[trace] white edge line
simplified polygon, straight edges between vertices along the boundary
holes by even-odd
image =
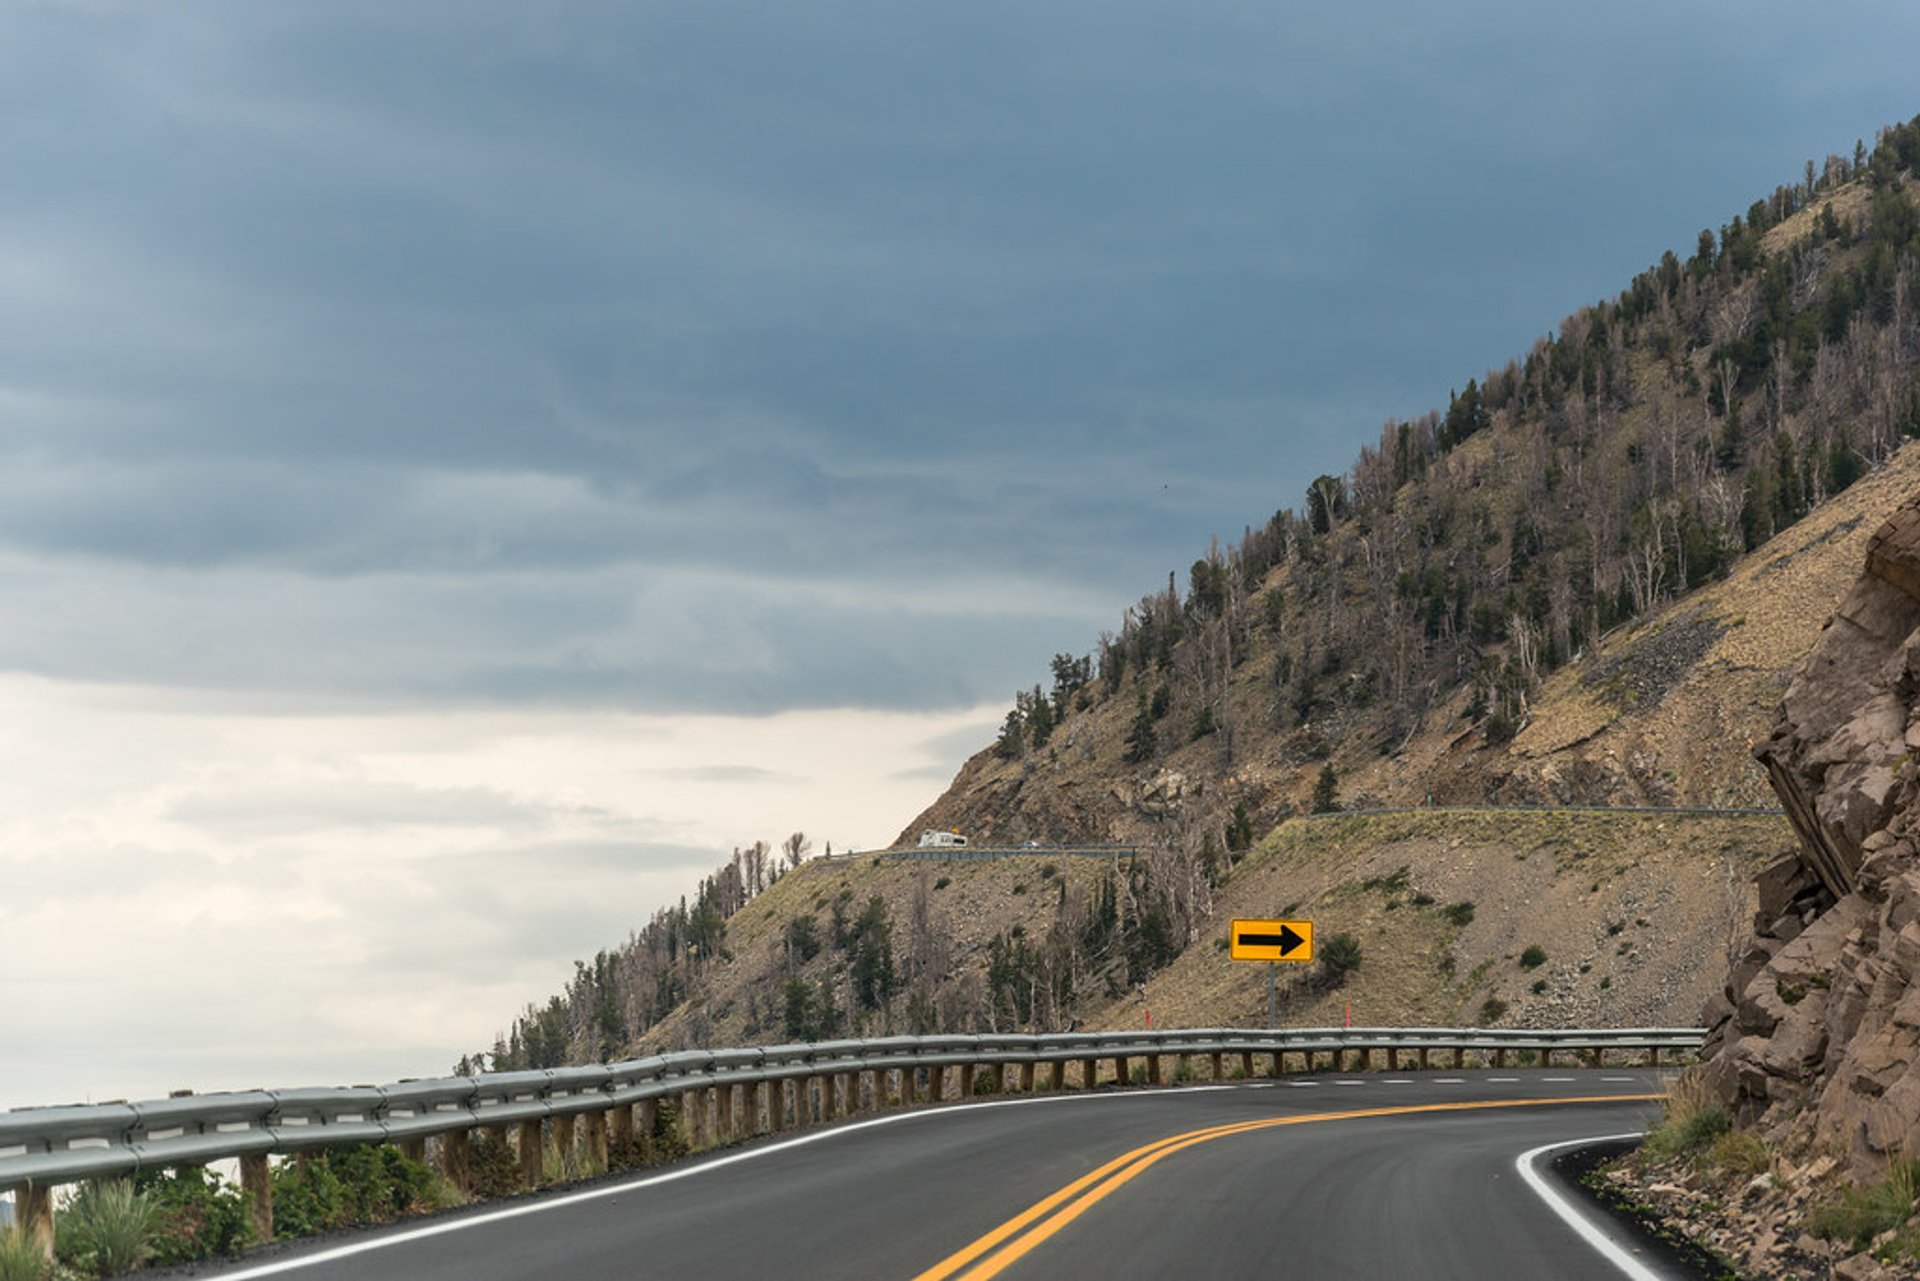
[[[222,1281],[249,1281],[333,1262],[370,1252],[463,1230],[614,1196],[699,1175],[734,1164],[872,1127],[929,1119],[965,1111],[1037,1104],[1125,1100],[1175,1093],[1193,1093],[1240,1088],[1231,1084],[1208,1084],[1155,1089],[1132,1089],[1124,1092],[1056,1095],[932,1106],[851,1123],[833,1125],[770,1144],[701,1161],[679,1169],[477,1213],[287,1259],[215,1275]]]
[[[1628,1253],[1614,1238],[1595,1223],[1536,1170],[1535,1165],[1539,1158],[1562,1150],[1613,1141],[1644,1138],[1644,1133],[1636,1132],[1592,1137],[1554,1143],[1531,1149],[1516,1158],[1516,1171],[1541,1200],[1584,1240],[1633,1281],[1667,1281],[1662,1275]]]

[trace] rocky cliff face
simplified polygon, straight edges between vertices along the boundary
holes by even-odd
[[[1858,1178],[1874,1177],[1892,1157],[1920,1155],[1920,771],[1914,764],[1920,745],[1920,494],[1913,496],[1870,538],[1865,573],[1848,593],[1789,684],[1771,735],[1755,749],[1798,834],[1801,848],[1762,873],[1754,937],[1730,976],[1725,995],[1710,1008],[1706,1079],[1744,1118],[1785,1139],[1820,1145],[1850,1161]]]

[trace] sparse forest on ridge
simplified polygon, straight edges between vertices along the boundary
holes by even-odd
[[[751,858],[744,851],[685,901],[578,969],[566,992],[525,1012],[481,1060],[495,1069],[597,1059],[710,1038],[780,1040],[864,1030],[1064,1025],[1119,1016],[1115,1003],[1201,945],[1241,863],[1291,814],[1369,804],[1767,804],[1764,785],[1743,756],[1767,709],[1746,713],[1813,639],[1760,643],[1761,620],[1725,592],[1821,616],[1859,563],[1851,548],[1884,511],[1828,512],[1920,430],[1920,118],[1821,162],[1638,276],[1616,298],[1577,311],[1523,356],[1449,393],[1447,408],[1388,423],[1344,475],[1318,477],[1294,507],[1210,550],[1137,603],[1086,655],[1055,655],[1048,682],[1019,693],[999,735],[907,831],[948,826],[993,843],[1121,841],[1146,851],[1131,866],[1020,860],[1018,870],[956,867],[938,891],[912,868]],[[1590,898],[1597,929],[1621,917],[1596,878]],[[1673,710],[1704,696],[1711,722],[1689,732]],[[1710,665],[1730,692],[1720,704],[1690,686]],[[1542,1014],[1522,988],[1508,1018]],[[1510,906],[1481,897],[1481,920]]]

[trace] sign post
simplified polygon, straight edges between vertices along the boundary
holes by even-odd
[[[1229,957],[1234,960],[1266,961],[1269,965],[1269,1028],[1277,1026],[1276,966],[1278,962],[1307,963],[1313,960],[1313,923],[1309,920],[1236,919],[1231,922]]]

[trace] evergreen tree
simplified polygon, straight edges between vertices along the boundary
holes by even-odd
[[[1327,762],[1323,766],[1316,782],[1311,801],[1311,809],[1313,813],[1329,813],[1340,809],[1337,797],[1337,774],[1331,763]]]

